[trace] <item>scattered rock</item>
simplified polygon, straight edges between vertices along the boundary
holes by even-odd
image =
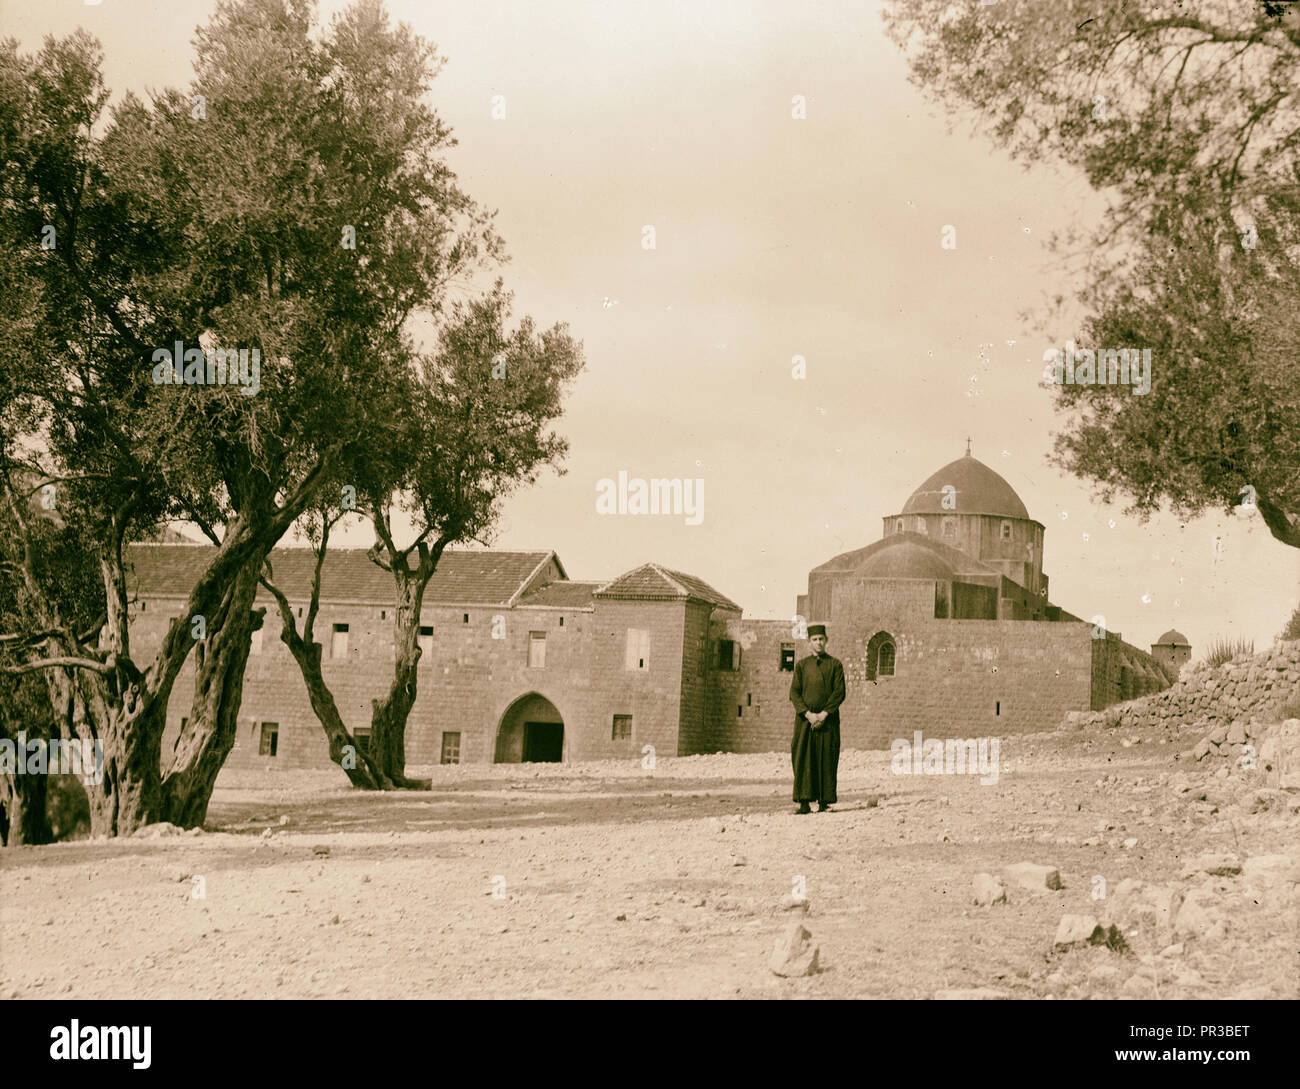
[[[1300,790],[1300,719],[1288,719],[1275,729],[1261,748],[1260,755],[1265,766],[1267,785],[1285,790]]]
[[[1286,885],[1300,883],[1300,864],[1289,856],[1281,854],[1255,856],[1246,860],[1241,871],[1244,877],[1262,886]]]
[[[780,912],[800,912],[806,915],[810,909],[810,905],[807,897],[796,897],[792,895],[786,895],[779,903],[777,910]],[[695,906],[703,906],[703,900],[702,900]]]
[[[1010,883],[1018,887],[1033,890],[1060,890],[1062,886],[1058,869],[1054,867],[1026,862],[1021,862],[1004,867],[1003,876]]]
[[[1119,899],[1127,898],[1138,892],[1142,887],[1142,882],[1129,876],[1120,881],[1111,894],[1112,898]]]
[[[994,988],[982,988],[954,989],[943,989],[935,992],[933,1000],[952,1000],[959,1001],[982,1000],[997,1000],[1009,998],[1008,992]]]
[[[134,834],[134,838],[151,839],[183,835],[184,831],[176,825],[169,822],[163,821],[141,827]]]
[[[1207,890],[1197,888],[1187,895],[1177,913],[1174,923],[1174,933],[1179,936],[1193,937],[1208,939],[1214,936],[1215,925],[1220,921],[1215,906],[1216,896]]]
[[[990,874],[982,872],[975,875],[973,879],[973,890],[974,902],[981,906],[989,906],[999,903],[1006,903],[1006,891],[1001,882]]]
[[[1097,944],[1096,939],[1100,937],[1104,940],[1102,928],[1095,917],[1088,915],[1075,915],[1071,914],[1061,917],[1053,944],[1056,951],[1064,951],[1077,944]]]
[[[792,921],[775,943],[769,962],[769,968],[774,974],[784,977],[799,977],[814,974],[818,967],[819,947],[811,942],[811,933],[798,921]]]
[[[1235,854],[1203,854],[1189,861],[1182,870],[1182,877],[1186,878],[1194,876],[1199,873],[1204,873],[1217,876],[1225,876],[1239,874],[1242,868],[1239,860]]]
[[[1127,947],[1123,937],[1114,925],[1106,927],[1098,923],[1097,919],[1088,915],[1064,915],[1060,921],[1053,944],[1054,951],[1064,952],[1077,945],[1104,945],[1116,952],[1124,952]]]

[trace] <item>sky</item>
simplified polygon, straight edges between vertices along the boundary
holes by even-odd
[[[519,315],[568,324],[588,360],[556,428],[571,444],[564,468],[505,501],[494,548],[555,550],[572,579],[607,579],[648,561],[701,577],[756,617],[790,619],[811,567],[881,538],[882,517],[898,512],[917,485],[966,449],[1009,481],[1045,531],[1044,560],[1053,602],[1144,647],[1172,626],[1187,635],[1197,658],[1216,637],[1272,643],[1300,598],[1300,554],[1274,541],[1258,517],[1212,513],[1185,524],[1170,513],[1142,522],[1047,462],[1060,419],[1042,382],[1043,353],[1075,333],[1039,320],[1047,299],[1082,286],[1044,244],[1052,232],[1093,222],[1101,206],[1082,178],[1063,168],[1022,169],[961,117],[922,97],[872,2],[545,0],[388,0],[389,13],[435,43],[447,62],[433,86],[433,103],[460,140],[448,161],[477,202],[494,209],[512,260],[501,270]],[[213,0],[0,0],[0,29],[29,49],[83,25],[104,43],[106,82],[116,95],[188,83],[194,30],[213,10]],[[703,481],[703,517],[597,513],[599,481],[627,476]],[[944,227],[955,229],[955,248],[943,248]],[[371,543],[360,528],[348,543]],[[326,17],[345,5],[322,2]]]

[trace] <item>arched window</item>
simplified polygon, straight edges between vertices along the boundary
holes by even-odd
[[[867,646],[867,680],[874,682],[880,676],[891,676],[895,674],[896,658],[895,642],[889,633],[881,631],[872,637]]]
[[[895,528],[895,532],[904,532],[904,520],[900,518],[896,520]]]

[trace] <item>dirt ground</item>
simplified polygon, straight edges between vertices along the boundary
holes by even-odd
[[[843,753],[836,810],[797,817],[789,800],[789,755],[725,755],[664,759],[650,772],[636,762],[411,769],[435,780],[433,793],[358,794],[336,772],[222,773],[204,832],[0,850],[0,998],[435,997],[929,998],[952,988],[1014,998],[1295,998],[1300,992],[1300,797],[1264,789],[1260,773],[1237,768],[1219,779],[1182,756],[1196,736],[1091,730],[1004,739],[996,786],[969,775],[893,775],[886,751]],[[1125,877],[1193,894],[1209,917],[1186,933],[1128,918],[1115,893]],[[1059,867],[1063,889],[1034,891],[1006,882],[1007,903],[976,906],[971,879],[1020,861]],[[820,949],[819,972],[800,978],[780,978],[767,967],[774,940],[793,919],[801,920]],[[1120,920],[1128,951],[1096,945],[1053,950],[1058,923],[1066,913]],[[1207,853],[1235,855],[1243,873],[1185,873],[1189,859]]]

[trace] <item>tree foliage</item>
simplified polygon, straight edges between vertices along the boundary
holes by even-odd
[[[892,36],[907,49],[915,79],[948,105],[970,112],[993,141],[1027,164],[1057,160],[1079,169],[1108,202],[1097,230],[1060,238],[1065,252],[1089,255],[1080,297],[1087,314],[1076,340],[1084,345],[1151,350],[1151,392],[1142,396],[1124,385],[1057,385],[1056,396],[1068,423],[1056,439],[1056,463],[1099,486],[1104,499],[1121,493],[1141,515],[1167,505],[1187,517],[1213,507],[1257,510],[1276,539],[1300,548],[1300,452],[1295,378],[1300,314],[1294,303],[1300,282],[1300,13],[1239,0],[1073,0],[1068,5],[1006,0],[985,7],[976,0],[887,0],[886,21]]]
[[[94,547],[103,623],[82,634],[42,583],[27,542],[3,557],[22,574],[19,609],[30,629],[46,632],[42,656],[0,665],[15,676],[38,668],[76,709],[64,728],[104,742],[108,774],[92,806],[96,831],[118,833],[150,820],[201,823],[216,773],[233,743],[261,564],[272,547],[344,466],[355,466],[384,441],[413,351],[406,321],[416,311],[436,312],[455,277],[501,251],[488,216],[461,191],[443,159],[452,137],[425,98],[439,63],[431,48],[403,26],[392,27],[376,0],[361,0],[318,35],[306,0],[223,0],[196,40],[195,79],[188,93],[165,89],[146,103],[131,95],[107,115],[98,44],[81,31],[26,57],[11,40],[0,45],[0,237],[11,260],[2,274],[12,323],[0,323],[0,346],[8,360],[0,378],[0,446],[8,476],[8,513],[23,536],[31,529],[14,486],[14,471],[57,483],[59,515]],[[155,654],[137,660],[131,644],[124,546],[162,518],[188,518],[219,546]],[[159,383],[157,352],[183,347],[260,350],[259,386]],[[172,687],[190,652],[196,653],[195,690],[187,724],[161,771],[161,737]],[[204,617],[206,634],[196,640],[191,620]]]

